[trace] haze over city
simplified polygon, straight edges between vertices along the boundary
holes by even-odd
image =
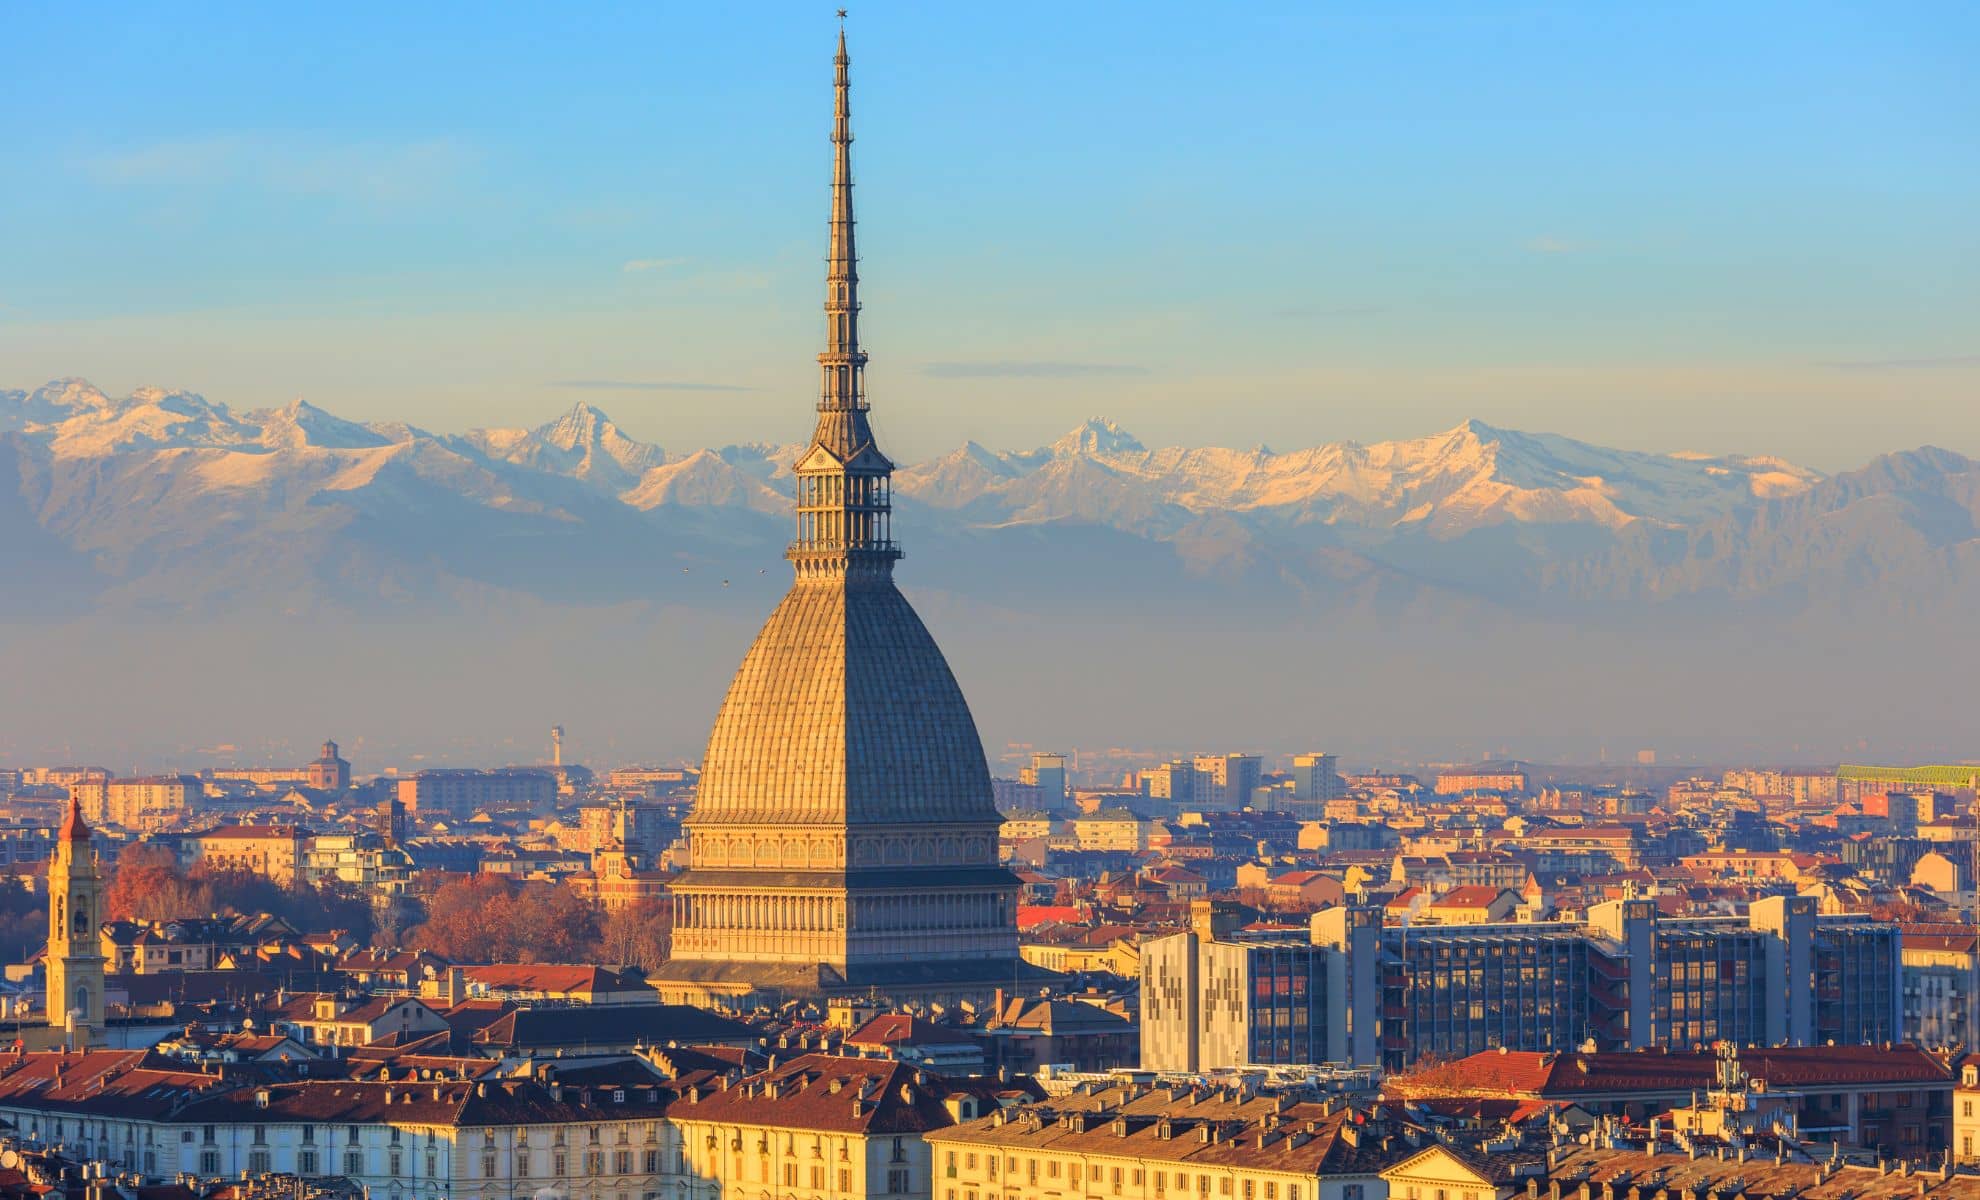
[[[1319,738],[1377,758],[1753,756],[1809,762],[1964,754],[1974,475],[1980,370],[1973,13],[1953,4],[1874,13],[1833,5],[1674,10],[1288,8],[1244,13],[874,5],[860,131],[866,331],[877,429],[903,465],[902,577],[961,666],[988,742],[1150,750],[1217,742],[1288,752]],[[1,194],[0,277],[0,429],[13,429],[3,529],[23,564],[0,593],[0,642],[14,666],[0,756],[58,750],[131,764],[305,751],[328,728],[390,761],[532,756],[552,720],[609,757],[693,760],[730,667],[780,588],[785,460],[722,446],[793,446],[812,400],[821,188],[792,167],[822,161],[814,38],[796,10],[581,11],[558,22],[376,8],[332,18],[220,8],[121,21],[112,37],[63,9],[15,14],[22,43],[45,47],[0,81],[0,125],[25,185]],[[370,431],[295,436],[230,417],[146,417],[147,388],[182,389],[228,415],[304,403]],[[415,488],[355,460],[406,427]],[[606,423],[633,449],[608,473],[571,448]],[[1904,679],[1910,712],[1842,680]],[[1329,457],[1339,443],[1377,446],[1378,470]],[[110,692],[48,681],[128,676]],[[1928,444],[1954,453],[1873,465]]]

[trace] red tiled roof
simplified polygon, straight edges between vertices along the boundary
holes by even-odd
[[[88,841],[91,837],[91,831],[82,817],[79,798],[72,797],[68,812],[59,833],[60,839],[66,841]]]
[[[1445,893],[1434,902],[1433,907],[1484,907],[1496,902],[1505,889],[1486,885],[1467,885],[1454,888]]]
[[[1958,924],[1933,924],[1921,923],[1901,925],[1903,949],[1912,950],[1971,953],[1980,946],[1980,936],[1972,927]]]
[[[976,1041],[966,1034],[907,1014],[895,1013],[877,1016],[846,1036],[845,1041],[848,1045],[874,1045],[883,1046],[906,1045],[977,1045]]]
[[[1389,1083],[1396,1094],[1408,1096],[1461,1094],[1552,1099],[1607,1092],[1683,1092],[1712,1088],[1717,1074],[1717,1055],[1705,1052],[1633,1052],[1578,1054],[1487,1051],[1421,1072],[1391,1078]],[[1781,1088],[1830,1086],[1844,1084],[1950,1083],[1953,1071],[1943,1061],[1911,1044],[1891,1046],[1782,1047],[1744,1050],[1739,1057],[1750,1076]]]
[[[1076,906],[1066,905],[1021,905],[1017,909],[1017,926],[1020,931],[1029,929],[1042,924],[1057,922],[1071,922],[1079,919],[1079,911]]]
[[[1320,879],[1332,879],[1325,872],[1314,870],[1292,870],[1268,880],[1270,886],[1301,887]]]
[[[589,993],[616,990],[623,985],[618,974],[602,967],[562,964],[495,964],[462,968],[471,983],[494,989],[574,993]]]
[[[917,1086],[915,1068],[889,1060],[855,1059],[816,1054],[803,1056],[731,1086],[688,1096],[677,1103],[676,1114],[683,1119],[832,1132],[858,1132],[870,1135],[925,1132],[954,1124],[942,1099],[952,1090],[970,1091],[966,1083],[929,1075]]]

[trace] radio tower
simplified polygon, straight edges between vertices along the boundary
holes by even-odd
[[[550,732],[553,752],[552,761],[553,767],[562,768],[562,746],[564,731],[562,725],[552,725]]]

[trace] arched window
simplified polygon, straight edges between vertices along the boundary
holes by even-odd
[[[89,929],[89,906],[87,898],[79,897],[75,906],[73,930],[78,935],[86,934]]]
[[[74,1008],[86,1019],[90,1014],[90,995],[88,986],[84,984],[76,987],[74,992],[75,1000]]]

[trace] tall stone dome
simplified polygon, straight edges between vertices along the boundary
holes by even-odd
[[[673,880],[673,955],[653,976],[665,998],[745,1004],[798,995],[875,991],[899,998],[980,999],[1020,978],[1015,926],[1016,879],[999,864],[997,815],[981,741],[957,681],[928,631],[891,579],[900,550],[891,537],[891,463],[873,439],[865,390],[866,355],[860,348],[850,153],[849,62],[841,30],[836,65],[831,237],[825,306],[827,333],[813,441],[794,465],[796,535],[787,553],[795,572],[794,584],[747,652],[713,726],[689,828],[691,868]]]
[[[919,617],[889,578],[800,579],[781,602],[750,647],[726,696],[707,745],[694,821],[770,821],[800,825],[869,825],[895,822],[995,820],[990,777],[975,723],[953,673]]]

